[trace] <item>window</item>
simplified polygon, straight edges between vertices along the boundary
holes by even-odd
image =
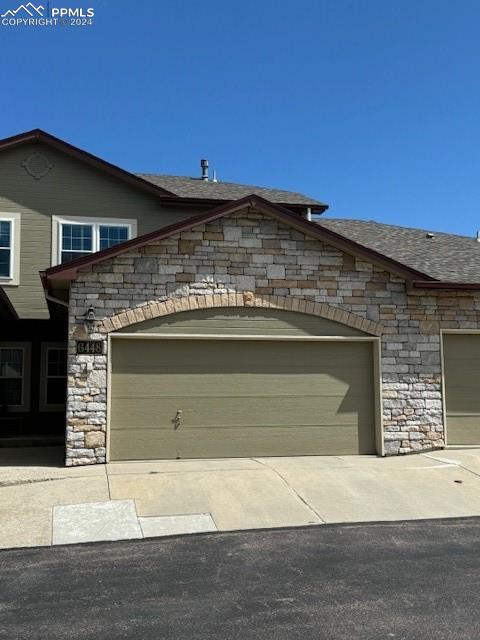
[[[11,343],[0,343],[0,410],[5,408],[15,410],[28,410],[29,400],[26,394],[29,360],[29,345],[25,344]]]
[[[44,343],[42,346],[42,365],[40,404],[41,409],[45,411],[64,410],[66,401],[67,363],[67,349],[65,345],[60,343]]]
[[[109,226],[101,225],[99,228],[99,249],[101,250],[116,245],[129,239],[129,228],[125,226]]]
[[[69,217],[65,218],[53,217],[53,237],[52,264],[64,263],[100,250],[108,248],[130,239],[136,235],[136,220],[95,218],[89,219]]]
[[[6,213],[0,212],[0,285],[8,287],[19,285],[20,261],[20,246],[21,214],[16,212],[12,212]]]
[[[13,235],[13,222],[10,220],[4,220],[0,219],[0,277],[9,279],[12,278],[12,259],[13,249],[12,245]]]
[[[61,242],[61,262],[66,262],[87,255],[93,251],[93,225],[69,224],[61,224],[62,233]]]

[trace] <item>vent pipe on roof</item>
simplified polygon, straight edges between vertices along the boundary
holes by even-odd
[[[477,239],[476,237],[477,242],[480,242],[480,230],[478,231],[477,232]]]
[[[208,159],[201,159],[200,163],[201,165],[201,178],[204,182],[209,180],[209,172],[208,167],[209,169],[209,163]]]
[[[306,211],[306,220],[310,222],[312,221],[312,211],[310,207],[308,207]]]

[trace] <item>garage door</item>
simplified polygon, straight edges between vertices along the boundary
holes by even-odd
[[[343,454],[370,454],[375,453],[372,343],[359,341],[229,340],[195,339],[144,339],[146,338],[112,339],[111,372],[110,460],[121,460]]]
[[[480,445],[480,336],[472,334],[444,334],[444,358],[445,398],[447,422],[447,443],[459,445]]]

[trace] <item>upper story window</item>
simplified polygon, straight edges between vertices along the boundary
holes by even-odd
[[[0,212],[0,285],[4,286],[15,285],[19,285],[20,257],[20,213],[4,213]]]
[[[66,262],[93,252],[93,225],[73,224],[65,224],[61,223],[61,251],[60,262]]]
[[[135,237],[137,225],[135,220],[93,218],[89,219],[72,217],[61,218],[53,217],[53,241],[52,264],[64,263],[89,254],[108,248]]]
[[[129,226],[111,226],[99,225],[99,249],[102,250],[130,239],[129,230]]]
[[[13,222],[9,220],[0,220],[0,277],[5,278],[12,278],[12,253],[13,255],[12,246],[13,234],[12,232]]]

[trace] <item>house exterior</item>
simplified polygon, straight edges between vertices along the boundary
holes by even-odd
[[[187,178],[130,174],[39,130],[0,141],[0,427],[2,438],[56,438],[65,442],[67,466],[141,459],[360,454],[394,455],[451,446],[480,445],[480,244],[475,239],[360,221],[318,218],[328,207],[317,200],[291,192]]]

